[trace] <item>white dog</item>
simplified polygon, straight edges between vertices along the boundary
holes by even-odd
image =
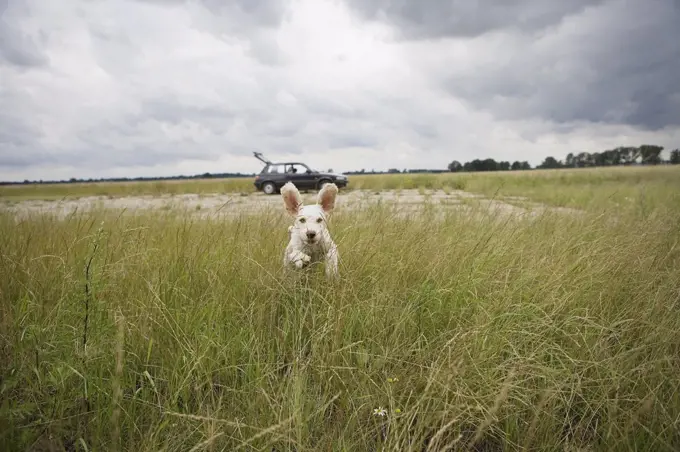
[[[281,188],[281,192],[285,207],[288,213],[294,217],[294,224],[288,228],[290,239],[285,251],[283,262],[285,267],[290,266],[300,269],[314,263],[325,261],[326,276],[338,277],[338,250],[327,228],[327,218],[334,208],[338,189],[335,184],[330,183],[323,186],[318,195],[317,204],[313,205],[303,206],[299,191],[292,182],[288,182]]]

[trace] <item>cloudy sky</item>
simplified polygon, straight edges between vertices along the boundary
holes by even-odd
[[[235,171],[254,172],[262,168],[251,152],[260,151],[273,160],[299,159],[318,169],[444,168],[450,161],[489,157],[538,163],[549,154],[562,159],[568,152],[598,151],[620,145],[658,144],[670,148],[680,147],[680,0],[172,0],[0,0],[0,180],[169,175]]]

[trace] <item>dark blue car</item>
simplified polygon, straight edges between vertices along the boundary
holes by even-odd
[[[345,175],[326,172],[320,172],[312,169],[303,163],[297,162],[289,162],[273,163],[263,157],[261,153],[255,152],[257,158],[265,163],[264,167],[261,171],[255,178],[254,184],[257,190],[263,191],[266,194],[272,194],[279,193],[281,187],[288,182],[292,182],[299,190],[317,190],[327,183],[334,183],[340,188],[346,187],[348,183],[348,179]]]

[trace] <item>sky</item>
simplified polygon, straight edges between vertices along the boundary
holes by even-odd
[[[446,0],[0,0],[0,180],[21,180],[188,175],[210,172],[258,172],[263,165],[252,156],[257,150],[270,159],[302,161],[316,169],[342,171],[399,168],[446,168],[449,162],[491,157],[501,161],[527,160],[534,166],[550,155],[562,160],[569,152],[596,152],[622,145],[659,144],[668,150],[680,147],[680,0]]]

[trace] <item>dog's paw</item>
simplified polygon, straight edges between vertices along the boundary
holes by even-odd
[[[311,261],[311,257],[299,251],[295,257],[294,262],[296,268],[300,269],[306,266]]]

